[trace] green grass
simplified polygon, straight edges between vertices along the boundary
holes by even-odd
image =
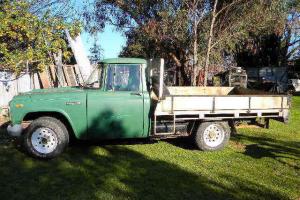
[[[41,161],[30,158],[19,149],[17,143],[5,137],[4,132],[0,133],[0,199],[299,199],[300,195],[300,97],[294,97],[291,122],[287,125],[272,120],[270,130],[262,129],[238,129],[239,134],[231,138],[230,144],[225,150],[218,152],[202,152],[197,150],[186,140],[173,140],[150,143],[145,142],[108,144],[78,144],[71,147],[59,158],[49,161]]]

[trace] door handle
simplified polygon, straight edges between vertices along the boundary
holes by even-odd
[[[131,95],[142,96],[142,93],[138,92],[134,92],[130,93]]]

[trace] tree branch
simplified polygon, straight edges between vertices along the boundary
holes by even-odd
[[[219,13],[220,14],[226,9],[230,7],[239,2],[244,1],[242,0],[238,0],[234,1],[227,5],[223,7],[217,12],[215,16],[218,17]]]

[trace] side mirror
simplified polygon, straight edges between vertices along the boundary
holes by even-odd
[[[163,95],[164,70],[164,59],[160,58],[156,59],[150,59],[148,62],[148,73],[150,84],[153,84],[152,78],[154,77],[158,77],[158,98],[161,99]]]

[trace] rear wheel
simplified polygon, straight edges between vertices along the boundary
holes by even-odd
[[[67,146],[69,142],[69,137],[68,132],[65,126],[62,122],[55,118],[49,117],[42,117],[33,121],[29,126],[24,136],[24,146],[28,153],[34,157],[45,159],[53,158],[61,154]]]
[[[228,142],[230,137],[230,128],[228,124],[229,123],[221,122],[205,122],[200,124],[198,129],[195,135],[195,142],[198,148],[204,151],[214,151],[219,150],[224,148]]]

